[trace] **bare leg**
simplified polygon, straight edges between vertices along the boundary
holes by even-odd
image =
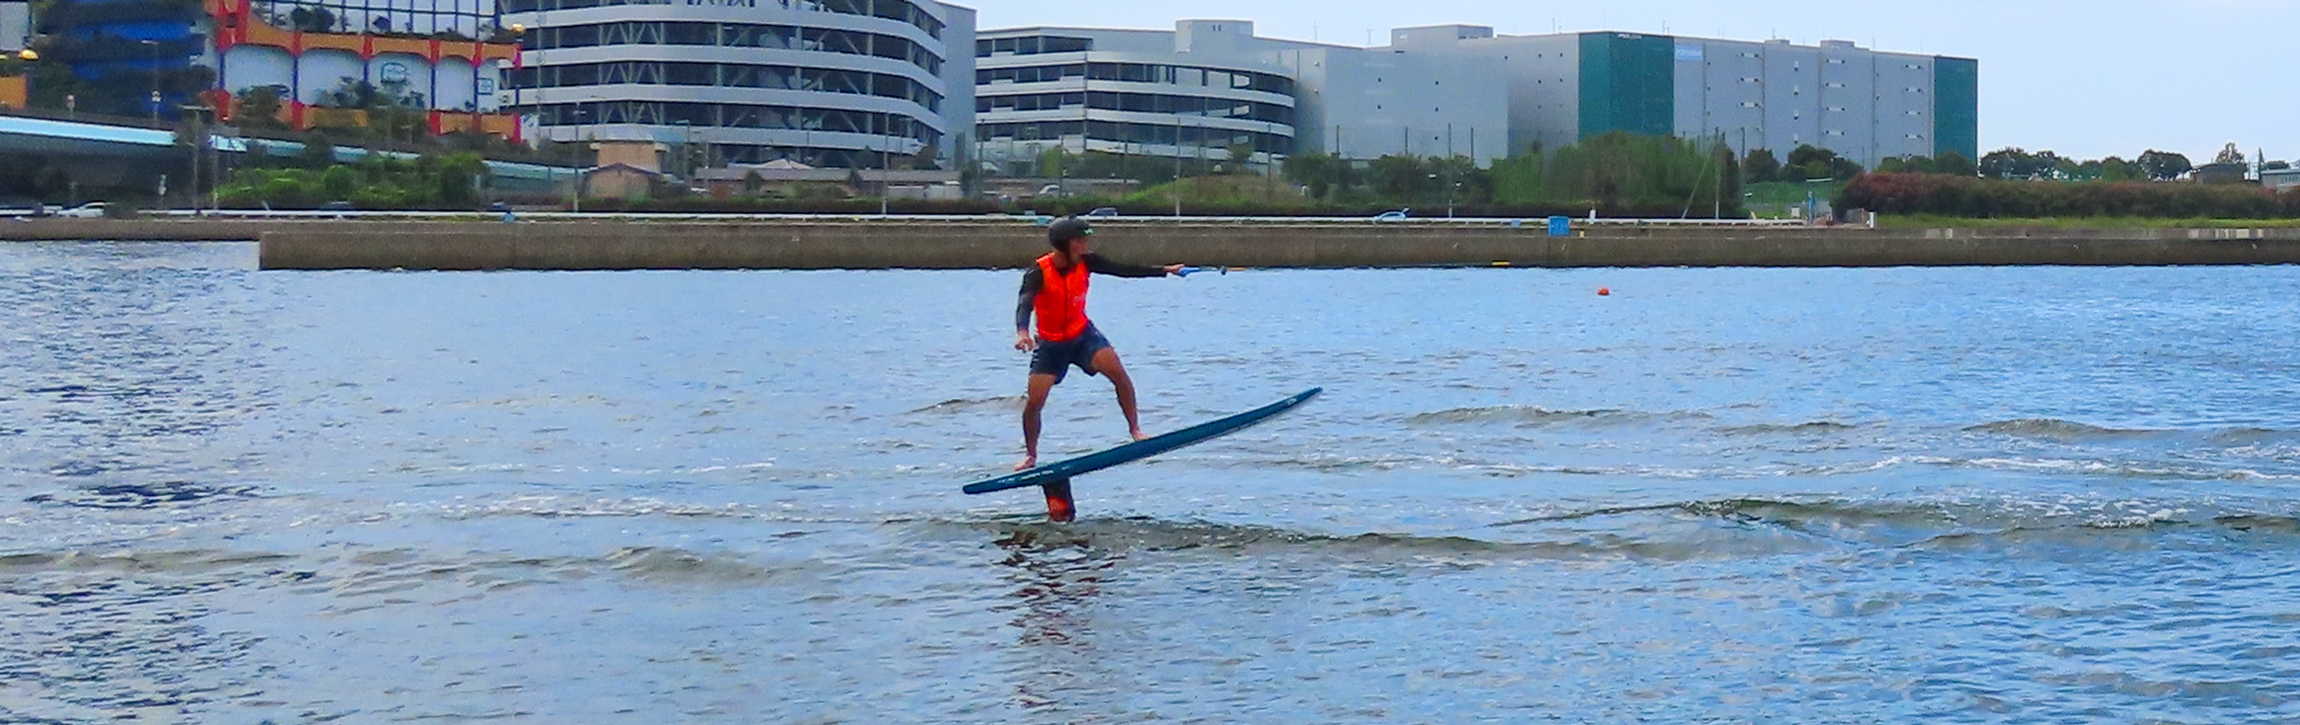
[[[1128,425],[1130,437],[1135,440],[1142,440],[1149,437],[1143,432],[1139,423],[1135,388],[1114,349],[1106,348],[1096,353],[1092,361],[1096,371],[1110,379],[1114,386],[1117,400]]]
[[[1015,466],[1015,470],[1025,470],[1035,466],[1038,454],[1038,444],[1041,430],[1042,410],[1056,381],[1054,375],[1033,373],[1028,378],[1025,406],[1022,415],[1022,424],[1026,447],[1026,458]]]

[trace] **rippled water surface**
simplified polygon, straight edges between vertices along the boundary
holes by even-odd
[[[0,244],[0,722],[1260,722],[2293,722],[2300,713],[2300,319],[2295,268],[2109,269],[1275,271],[1097,282],[1093,310],[1142,387],[1146,427],[1163,431],[1323,385],[1327,394],[1290,415],[1228,438],[1077,480],[1082,520],[1050,526],[1032,491],[970,497],[957,490],[1016,461],[1023,358],[1010,349],[1013,272],[257,273],[252,245]],[[1124,438],[1106,382],[1073,375],[1048,410],[1048,456],[1083,453]]]

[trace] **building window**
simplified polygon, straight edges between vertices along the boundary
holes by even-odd
[[[692,45],[809,50],[854,55],[867,55],[906,61],[931,73],[940,74],[942,59],[936,52],[902,37],[846,30],[798,27],[783,25],[678,21],[625,21],[539,28],[532,32],[526,46],[530,51],[615,45]]]

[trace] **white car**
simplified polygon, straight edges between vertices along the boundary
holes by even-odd
[[[92,202],[55,212],[54,216],[69,218],[101,218],[106,216],[107,206],[105,202]]]

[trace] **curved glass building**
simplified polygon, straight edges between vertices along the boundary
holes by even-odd
[[[650,141],[692,149],[692,161],[712,165],[790,160],[814,166],[875,169],[887,165],[944,165],[968,133],[973,106],[973,64],[969,52],[973,48],[974,11],[959,6],[912,0],[682,0],[676,3],[621,0],[503,0],[504,22],[522,27],[520,64],[512,73],[512,104],[530,117],[539,138],[555,141]]]
[[[975,42],[975,120],[983,159],[1029,159],[1045,149],[1204,159],[1228,159],[1231,147],[1248,147],[1254,164],[1295,152],[1296,82],[1290,70],[1268,56],[1278,43],[1254,37],[1251,21],[1192,21],[1179,22],[1177,32],[1058,28],[1027,28],[984,32]]]

